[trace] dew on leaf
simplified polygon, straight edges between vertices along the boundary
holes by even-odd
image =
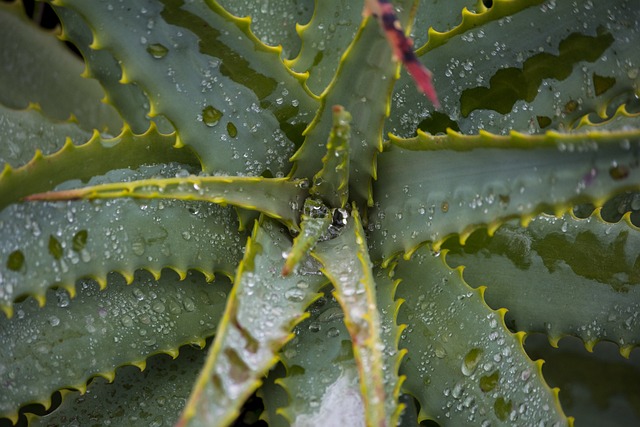
[[[23,267],[25,259],[24,255],[21,251],[17,250],[9,255],[8,259],[6,264],[8,269],[14,271],[19,271]]]
[[[195,309],[195,302],[190,298],[188,297],[184,299],[183,303],[184,309],[188,312],[193,312]]]
[[[476,369],[481,357],[483,350],[479,348],[473,348],[466,354],[463,360],[462,367],[462,373],[466,376],[470,376]]]
[[[61,259],[63,255],[63,248],[61,244],[55,237],[51,235],[49,239],[48,248],[50,254],[57,260]]]
[[[447,353],[445,348],[444,347],[441,343],[437,343],[434,345],[435,349],[435,356],[441,359],[445,357],[446,357]]]
[[[75,252],[79,252],[83,250],[86,245],[88,234],[87,230],[81,230],[76,233],[72,239],[72,247]]]
[[[144,254],[145,250],[145,243],[143,238],[139,237],[132,242],[132,250],[134,254],[140,256]]]
[[[157,313],[162,313],[165,311],[166,307],[164,303],[161,301],[157,300],[153,302],[151,307],[153,311],[154,311]]]
[[[498,419],[502,421],[506,421],[513,408],[513,404],[511,400],[505,400],[503,396],[496,399],[494,406],[494,411]]]
[[[320,323],[317,322],[313,322],[309,324],[309,331],[314,332],[319,332],[322,328]]]
[[[616,79],[612,77],[601,76],[593,72],[592,78],[595,94],[597,96],[601,95],[613,87],[616,83]]]
[[[333,338],[338,336],[339,334],[340,336],[340,332],[337,328],[333,327],[330,327],[332,328],[329,328],[326,334],[328,338]]]
[[[291,302],[302,302],[305,296],[305,292],[297,287],[295,287],[288,289],[284,294],[286,299]]]
[[[628,177],[630,172],[628,168],[624,165],[614,164],[609,170],[609,174],[613,180],[622,180]]]
[[[168,52],[168,48],[163,45],[159,43],[155,43],[150,45],[146,49],[149,54],[151,54],[154,58],[159,59],[164,58]]]
[[[232,122],[228,122],[227,125],[227,131],[228,135],[232,138],[234,138],[236,137],[238,133],[237,128]]]
[[[493,390],[497,386],[499,378],[499,373],[500,372],[496,371],[491,374],[486,376],[482,376],[479,381],[480,388],[484,392],[488,392]]]
[[[202,120],[207,126],[211,127],[216,126],[224,114],[219,110],[210,105],[202,109]]]

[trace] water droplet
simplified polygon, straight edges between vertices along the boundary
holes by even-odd
[[[323,322],[329,322],[334,320],[343,319],[344,317],[344,313],[340,307],[331,307],[322,312],[318,317],[318,321]]]
[[[145,243],[143,238],[139,236],[132,241],[132,250],[134,254],[140,256],[144,254],[145,250]]]
[[[61,259],[63,255],[63,248],[60,242],[52,235],[50,235],[48,246],[49,253],[57,260]]]
[[[183,304],[184,307],[187,312],[193,312],[195,309],[195,302],[190,298],[188,297],[184,299]]]
[[[14,271],[19,271],[23,267],[25,259],[24,255],[21,251],[17,250],[9,255],[8,259],[6,264],[8,269]]]
[[[165,304],[161,301],[157,300],[153,302],[151,307],[153,311],[154,311],[157,313],[163,313],[165,310]]]
[[[480,388],[484,392],[488,392],[492,390],[497,386],[499,378],[499,372],[495,371],[490,375],[486,376],[482,376],[479,381]]]
[[[305,296],[305,292],[297,287],[293,287],[285,291],[285,297],[288,301],[295,302],[299,302],[303,301]]]
[[[462,367],[462,373],[466,376],[470,376],[476,369],[481,358],[483,350],[479,348],[473,348],[466,354],[463,360]]]
[[[202,119],[205,124],[210,127],[216,126],[223,115],[223,113],[219,110],[210,105],[202,109]]]
[[[238,133],[237,128],[232,122],[228,122],[227,125],[227,131],[228,135],[232,138],[234,138],[236,137]]]
[[[165,57],[168,52],[168,48],[167,48],[163,45],[159,43],[156,43],[149,45],[146,50],[150,54],[155,58],[158,59]]]
[[[145,296],[143,292],[138,288],[134,288],[132,292],[135,298],[139,301],[140,301],[144,300]]]
[[[332,327],[328,329],[326,334],[328,338],[333,338],[338,336],[339,334],[340,336],[340,331],[336,328],[334,327]]]
[[[72,239],[72,249],[76,252],[80,252],[85,248],[88,236],[88,234],[87,230],[81,230],[75,234]]]
[[[309,326],[309,331],[314,332],[318,332],[320,331],[322,327],[320,323],[316,322],[312,322]]]
[[[445,357],[446,357],[447,353],[445,348],[444,347],[441,343],[437,343],[434,345],[435,349],[434,348],[436,357],[441,359]]]

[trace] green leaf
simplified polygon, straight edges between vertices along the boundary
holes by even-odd
[[[287,369],[287,376],[275,381],[285,389],[289,397],[288,406],[275,409],[293,425],[357,425],[363,421],[365,412],[358,379],[358,371],[354,360],[353,347],[349,334],[343,321],[344,313],[337,300],[328,293],[312,304],[309,310],[310,316],[295,328],[295,337],[283,349],[280,356]]]
[[[112,380],[116,368],[127,363],[143,367],[148,356],[161,352],[176,355],[179,346],[190,343],[204,345],[204,337],[212,335],[223,310],[229,285],[225,278],[212,286],[201,274],[190,275],[186,281],[180,281],[175,273],[167,272],[156,282],[148,272],[137,272],[132,286],[127,286],[122,276],[115,274],[109,276],[109,287],[102,292],[97,283],[90,280],[80,281],[78,296],[71,300],[64,290],[48,291],[49,304],[40,308],[34,299],[29,299],[17,305],[16,314],[12,319],[0,319],[0,333],[4,343],[0,351],[0,380],[3,385],[3,392],[0,396],[0,415],[15,419],[17,408],[28,403],[37,402],[49,407],[51,394],[61,388],[73,388],[84,392],[88,380],[96,375]]]
[[[525,344],[526,351],[533,357],[544,359],[543,371],[550,384],[561,388],[559,396],[561,402],[568,415],[575,416],[577,426],[594,427],[606,426],[623,427],[639,424],[640,420],[640,412],[638,404],[638,385],[640,381],[639,357],[637,352],[632,353],[631,360],[626,360],[621,357],[615,344],[603,342],[597,345],[592,353],[587,353],[579,340],[568,338],[561,340],[558,348],[552,348],[543,335],[535,334],[527,337]]]
[[[411,420],[416,418],[416,411],[411,414],[412,409],[416,409],[412,402],[407,405],[407,401],[413,398],[405,399],[400,394],[401,386],[405,378],[398,373],[401,362],[406,353],[405,349],[399,349],[399,340],[406,325],[398,325],[397,317],[401,303],[394,298],[399,281],[390,279],[388,271],[377,268],[374,271],[376,287],[376,298],[380,321],[380,334],[384,349],[384,379],[385,393],[387,397],[386,410],[391,416],[390,426],[399,425],[399,420],[412,426]]]
[[[178,425],[227,425],[237,417],[242,404],[258,387],[266,373],[277,361],[277,352],[292,336],[291,331],[295,325],[303,319],[305,307],[318,297],[317,292],[325,280],[316,270],[295,272],[285,278],[280,274],[284,261],[281,254],[291,245],[287,232],[276,223],[266,219],[256,224],[254,231],[247,245],[245,256],[238,269],[233,290],[228,300],[224,316],[217,331],[215,340]]]
[[[314,12],[314,0],[280,0],[276,2],[263,3],[259,2],[230,0],[217,0],[218,3],[235,16],[240,17],[248,16],[251,20],[251,30],[264,44],[272,46],[282,46],[282,56],[288,58],[296,54],[300,50],[301,41],[296,31],[297,26],[308,22]]]
[[[270,370],[261,387],[257,392],[257,396],[262,400],[264,406],[264,410],[259,419],[266,421],[270,427],[288,427],[290,424],[283,416],[280,409],[286,406],[288,401],[286,390],[275,382],[282,380],[286,373],[283,363],[279,363]],[[304,325],[307,318],[294,328],[294,333],[296,336],[293,341],[297,341],[297,329],[300,325]],[[284,346],[285,349],[292,341],[291,341]]]
[[[126,126],[121,134],[113,138],[107,138],[95,132],[91,138],[76,140],[67,139],[60,150],[52,154],[43,156],[38,148],[32,147],[32,157],[28,163],[19,168],[14,169],[6,165],[0,176],[0,208],[17,201],[28,195],[52,189],[56,185],[72,179],[87,180],[98,174],[105,173],[115,168],[134,168],[149,164],[176,162],[193,165],[199,163],[189,148],[176,149],[174,145],[176,140],[174,135],[160,135],[153,126],[144,135],[134,135]],[[50,136],[46,131],[47,125],[43,118],[36,115],[37,120],[33,125],[45,132],[44,136],[39,134],[33,135],[30,145],[42,141]],[[8,142],[9,148],[13,146],[20,138],[16,133]],[[57,138],[61,139],[65,128],[56,127]],[[53,141],[39,145],[45,147],[55,141],[51,135]]]
[[[34,194],[24,199],[33,201],[40,200],[108,199],[121,198],[148,199],[162,199],[206,202],[224,205],[230,204],[241,208],[261,211],[269,216],[280,220],[291,228],[297,227],[298,219],[298,207],[303,201],[307,193],[308,184],[303,180],[291,180],[283,178],[208,176],[191,176],[157,179],[152,178],[120,183],[108,183],[68,190]]]
[[[632,102],[638,92],[640,61],[635,49],[640,41],[640,31],[629,14],[633,8],[628,0],[612,2],[582,3],[574,7],[570,2],[545,2],[539,6],[525,7],[538,1],[495,0],[486,14],[493,14],[492,10],[525,8],[498,20],[486,22],[455,37],[447,39],[447,43],[422,55],[421,59],[433,72],[434,84],[444,107],[442,113],[434,113],[423,97],[412,89],[413,82],[404,78],[396,87],[391,117],[394,121],[387,126],[388,131],[405,137],[412,136],[418,126],[433,133],[444,130],[427,129],[432,120],[452,120],[448,127],[457,128],[466,134],[475,133],[482,129],[494,133],[503,133],[512,129],[535,133],[552,128],[569,128],[572,122],[587,113],[596,112],[602,117],[610,115],[620,102]],[[597,93],[593,75],[613,79],[617,82],[604,92]],[[490,89],[492,96],[484,96],[479,103],[470,95]],[[482,15],[466,14],[475,21],[483,21]],[[505,110],[512,103],[513,109]]]
[[[80,77],[83,70],[82,62],[57,39],[52,31],[45,31],[36,27],[25,15],[20,2],[9,4],[3,1],[0,5],[0,50],[1,54],[0,67],[0,104],[13,109],[25,109],[32,102],[40,105],[44,114],[56,120],[66,120],[73,116],[77,118],[81,128],[89,131],[93,129],[108,130],[116,134],[120,130],[121,122],[113,108],[100,102],[104,94],[97,83]]]
[[[188,269],[195,269],[203,272],[210,280],[217,271],[231,277],[241,257],[246,235],[237,231],[238,225],[234,210],[207,203],[160,200],[142,201],[120,199],[93,203],[86,201],[55,203],[34,202],[11,205],[0,212],[0,271],[3,279],[0,285],[0,307],[10,316],[12,301],[19,297],[31,295],[44,304],[45,290],[53,285],[62,286],[73,295],[76,278],[93,277],[104,287],[108,271],[119,271],[130,281],[135,269],[144,268],[158,276],[163,268],[169,267],[184,275]],[[103,177],[92,178],[90,184],[113,181],[188,173],[180,165],[144,167],[138,172],[115,170]]]
[[[85,61],[85,69],[84,76],[97,79],[106,93],[105,101],[116,108],[124,120],[134,133],[142,134],[148,130],[151,122],[148,116],[150,106],[148,98],[136,84],[125,84],[121,83],[122,73],[121,65],[108,50],[92,50],[93,35],[90,29],[79,14],[69,9],[59,7],[55,9],[62,23],[63,29],[62,38],[69,41],[75,45],[82,55]],[[161,116],[157,116],[151,120],[165,133],[172,133],[173,127]]]
[[[602,221],[598,210],[591,218],[578,219],[568,214],[560,218],[543,215],[534,218],[526,229],[509,223],[498,229],[493,238],[488,238],[481,230],[473,234],[463,247],[448,242],[444,245],[451,248],[446,260],[453,266],[464,265],[464,278],[472,287],[487,286],[486,297],[489,306],[508,308],[507,320],[518,330],[529,332],[546,332],[555,344],[566,333],[580,337],[591,350],[600,339],[616,342],[626,356],[637,343],[640,332],[640,322],[635,314],[640,306],[640,255],[640,235],[638,228],[631,225],[628,213],[621,222],[613,224]]]
[[[44,154],[51,154],[61,149],[64,145],[67,137],[77,144],[84,143],[90,139],[91,133],[80,128],[77,124],[70,121],[62,122],[52,120],[48,118],[37,108],[31,108],[24,110],[13,110],[0,104],[0,164],[10,165],[15,168],[22,166],[31,161],[38,150]]]
[[[445,3],[437,0],[423,0],[418,5],[412,33],[412,37],[415,45],[414,50],[422,47],[429,39],[433,33],[446,33],[450,31],[461,24],[467,14],[473,13],[478,14],[486,12],[487,10],[482,1],[472,0],[451,0]]]
[[[294,59],[286,62],[289,67],[298,72],[310,74],[306,82],[312,92],[320,94],[325,90],[333,78],[343,55],[348,46],[352,43],[362,17],[362,2],[355,2],[347,0],[327,0],[320,2],[316,1],[311,20],[306,24],[299,27],[298,31],[302,40],[300,52]],[[341,18],[336,23],[336,14]]]
[[[376,177],[375,157],[382,148],[382,126],[387,115],[391,91],[399,68],[397,62],[392,60],[392,50],[375,18],[370,17],[363,21],[352,42],[343,56],[334,78],[329,86],[323,93],[321,106],[314,120],[305,132],[305,142],[292,159],[296,165],[294,176],[311,178],[322,166],[321,160],[325,153],[324,146],[318,141],[324,141],[333,124],[333,112],[329,107],[340,105],[353,116],[351,128],[350,157],[350,198],[363,206],[372,203],[371,194],[371,183]],[[404,0],[401,5],[406,6],[399,18],[403,24],[410,22],[413,0]]]
[[[267,169],[273,176],[288,173],[287,160],[316,106],[316,100],[304,90],[302,77],[291,72],[280,62],[279,49],[267,47],[254,37],[249,29],[249,20],[235,18],[214,2],[191,2],[187,4],[180,0],[147,1],[137,0],[118,5],[72,0],[62,0],[56,3],[74,10],[84,17],[94,33],[93,48],[109,50],[123,66],[122,82],[138,84],[150,99],[152,116],[162,114],[176,127],[181,142],[192,147],[198,154],[206,171],[233,174],[261,175]],[[273,143],[278,149],[268,149]],[[141,43],[130,43],[133,38]]]
[[[366,424],[373,426],[391,425],[391,416],[396,412],[397,396],[385,394],[383,343],[381,343],[381,328],[376,303],[376,284],[374,280],[364,234],[355,206],[352,213],[340,235],[333,239],[318,244],[312,253],[323,265],[323,272],[331,281],[336,289],[335,296],[344,311],[345,323],[353,344],[353,351],[360,379],[360,386],[364,401]]]
[[[282,272],[285,276],[291,273],[301,260],[307,257],[309,252],[322,237],[327,234],[332,222],[332,216],[328,208],[321,203],[309,198],[305,200],[300,228],[300,233],[294,238],[292,246],[286,257]]]
[[[421,407],[420,419],[430,418],[440,423],[455,425],[507,424],[516,426],[549,425],[570,425],[564,416],[557,400],[557,390],[552,390],[545,384],[540,371],[541,363],[533,363],[526,355],[522,347],[522,335],[512,335],[503,323],[504,311],[493,312],[484,302],[481,291],[471,289],[463,282],[459,270],[450,270],[442,260],[424,249],[415,253],[411,261],[401,261],[396,268],[394,277],[402,280],[396,296],[405,301],[400,309],[399,322],[411,325],[403,334],[400,345],[409,351],[400,370],[407,377],[403,387],[419,400]]]
[[[463,242],[474,229],[484,223],[492,233],[502,222],[510,218],[519,218],[525,226],[533,216],[545,210],[550,210],[559,215],[570,209],[573,204],[588,202],[600,205],[617,192],[638,188],[640,170],[636,167],[637,161],[636,145],[640,139],[640,131],[629,129],[610,132],[591,130],[565,134],[550,131],[543,135],[527,135],[513,132],[507,136],[490,135],[484,132],[476,136],[467,136],[451,131],[446,135],[432,136],[421,133],[416,138],[397,142],[405,147],[427,151],[410,151],[393,147],[380,158],[379,169],[381,176],[394,176],[393,180],[380,181],[376,187],[375,198],[378,202],[371,216],[373,220],[370,226],[373,258],[386,257],[398,251],[413,251],[421,242],[431,241],[437,249],[445,237],[459,233]]]
[[[64,425],[72,420],[80,425],[107,424],[124,425],[128,424],[171,425],[176,421],[204,360],[206,352],[191,346],[180,347],[180,354],[175,359],[165,354],[150,357],[143,372],[137,366],[123,366],[117,370],[113,383],[109,383],[103,378],[96,378],[89,384],[85,393],[62,391],[64,401],[54,412],[43,417],[29,416],[29,426],[40,426]]]
[[[333,106],[333,125],[327,143],[327,151],[322,160],[323,166],[321,170],[314,176],[312,188],[310,190],[310,194],[323,200],[330,206],[334,207],[345,208],[348,200],[349,170],[349,153],[350,127],[351,115],[340,106]]]

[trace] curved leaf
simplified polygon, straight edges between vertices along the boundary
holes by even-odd
[[[343,56],[334,78],[329,86],[323,93],[321,106],[314,120],[305,132],[305,142],[292,158],[296,165],[294,176],[311,178],[322,166],[322,158],[326,152],[324,142],[329,134],[333,123],[333,112],[329,107],[340,105],[352,115],[350,150],[350,197],[360,205],[365,206],[371,203],[371,183],[376,177],[375,157],[382,148],[382,126],[387,115],[391,89],[398,71],[398,64],[392,60],[392,50],[376,20],[367,18],[362,23],[353,41]],[[397,3],[405,7],[400,19],[403,24],[410,22],[413,0],[406,0]]]
[[[567,413],[576,418],[576,425],[588,427],[598,427],[602,426],[623,427],[638,424],[640,420],[640,410],[638,404],[638,384],[640,383],[639,354],[633,353],[630,361],[621,358],[615,344],[607,343],[599,343],[592,353],[587,353],[582,344],[576,339],[568,338],[561,340],[558,348],[551,348],[544,336],[535,334],[526,338],[525,348],[532,357],[540,357],[545,360],[543,371],[550,384],[561,387],[560,400]]]
[[[504,311],[494,312],[483,302],[482,291],[474,291],[463,282],[459,270],[450,270],[442,260],[424,249],[415,253],[411,261],[400,261],[395,270],[395,277],[402,280],[396,296],[405,300],[400,309],[399,322],[411,324],[402,337],[400,345],[409,351],[400,370],[406,376],[405,389],[415,396],[421,404],[421,419],[428,418],[444,424],[455,425],[507,424],[514,426],[551,425],[566,426],[570,424],[563,414],[557,399],[557,390],[551,390],[542,379],[541,362],[535,363],[529,360],[522,347],[522,335],[512,335],[503,323]]]
[[[288,406],[277,408],[277,413],[281,415],[293,425],[348,425],[356,427],[364,426],[364,406],[358,379],[358,372],[354,359],[352,342],[343,321],[344,313],[338,302],[328,294],[314,302],[309,309],[310,316],[295,328],[295,337],[283,349],[280,356],[287,369],[287,375],[275,382],[285,389],[289,397]]]
[[[280,272],[284,263],[282,252],[291,246],[287,232],[268,219],[256,224],[252,236],[248,242],[244,258],[238,269],[233,290],[227,302],[226,310],[204,366],[194,386],[190,399],[177,425],[227,425],[237,417],[242,404],[258,387],[269,368],[275,364],[278,350],[292,338],[291,329],[304,318],[304,308],[318,297],[317,292],[325,280],[317,271],[295,272],[287,277],[282,277]]]
[[[79,281],[80,292],[72,301],[64,290],[49,291],[48,296],[54,303],[40,308],[32,298],[16,306],[17,315],[10,319],[0,319],[0,333],[4,343],[0,351],[0,382],[4,391],[0,396],[0,415],[15,419],[18,406],[34,402],[49,406],[51,393],[61,388],[73,388],[84,392],[88,379],[98,375],[112,380],[116,368],[127,363],[143,367],[149,355],[164,352],[175,356],[180,346],[189,343],[204,345],[204,338],[213,334],[230,288],[228,280],[224,279],[212,286],[201,274],[193,274],[185,281],[180,281],[174,272],[166,272],[158,282],[147,272],[137,272],[132,286],[127,286],[121,275],[110,274],[108,289],[101,291],[97,283],[90,280]]]
[[[224,205],[230,204],[241,208],[261,211],[271,217],[281,220],[290,227],[297,227],[298,219],[298,207],[303,201],[307,193],[308,184],[303,180],[291,180],[280,178],[205,176],[200,177],[191,175],[186,177],[135,180],[131,182],[102,184],[75,189],[35,194],[24,198],[30,201],[44,200],[49,201],[57,200],[130,198],[139,199],[161,199],[208,202]]]
[[[13,167],[20,167],[31,161],[38,150],[44,154],[51,154],[61,149],[64,145],[67,137],[77,144],[84,143],[90,139],[91,133],[80,128],[77,124],[70,121],[62,122],[53,121],[48,118],[37,108],[31,108],[24,110],[13,110],[0,104],[0,165],[9,165]]]
[[[568,214],[560,218],[543,215],[534,218],[526,229],[510,223],[498,229],[492,238],[485,237],[482,231],[473,234],[463,247],[448,242],[444,245],[451,248],[446,260],[453,266],[464,265],[464,278],[472,287],[487,286],[486,297],[488,304],[496,308],[508,308],[507,320],[518,330],[528,332],[546,332],[554,344],[563,336],[569,334],[580,337],[591,350],[598,340],[616,341],[626,356],[639,343],[640,321],[637,314],[640,310],[640,230],[629,223],[629,213],[617,224],[603,222],[598,209],[591,218],[578,219]]]
[[[312,92],[319,94],[323,93],[334,77],[340,61],[346,49],[353,40],[362,16],[362,2],[355,2],[347,0],[325,0],[316,2],[311,19],[307,24],[299,26],[297,30],[301,39],[301,46],[300,51],[296,57],[286,63],[289,67],[298,72],[310,74],[306,82]],[[336,22],[336,15],[340,16],[340,20]]]
[[[87,180],[96,175],[118,168],[134,168],[149,164],[177,162],[191,165],[199,163],[190,149],[176,149],[174,145],[176,140],[174,135],[162,135],[152,126],[144,135],[135,135],[126,126],[121,134],[113,138],[106,138],[95,132],[88,142],[78,145],[68,138],[60,150],[50,155],[43,155],[37,148],[28,163],[15,170],[6,164],[0,175],[0,208],[6,207],[8,204],[16,202],[28,195],[52,189],[56,185],[72,179]],[[39,121],[40,129],[45,129],[46,123]],[[10,145],[18,139],[11,138]],[[36,141],[43,139],[37,136]],[[49,145],[43,143],[42,147]]]
[[[113,108],[100,102],[104,94],[97,83],[80,77],[83,70],[82,62],[56,38],[53,32],[42,30],[28,20],[23,11],[21,1],[10,4],[1,2],[0,9],[0,103],[12,109],[23,109],[33,102],[40,105],[44,114],[56,120],[67,120],[72,116],[77,118],[80,126],[86,130],[98,129],[118,133],[122,123]],[[73,92],[67,89],[74,88]]]
[[[108,271],[119,271],[130,281],[134,270],[145,268],[158,276],[163,268],[169,267],[184,275],[188,269],[197,269],[212,279],[215,271],[231,277],[241,257],[246,235],[237,231],[238,225],[234,210],[207,203],[174,201],[140,201],[120,199],[96,203],[86,201],[59,203],[34,202],[11,205],[0,212],[0,273],[3,279],[0,283],[0,307],[10,316],[12,300],[22,296],[32,295],[44,305],[46,288],[56,285],[64,287],[73,295],[76,278],[93,277],[104,287]],[[186,172],[181,166],[145,167],[138,172],[119,170],[91,180],[89,184],[166,175]]]
[[[55,3],[75,10],[86,20],[94,33],[93,49],[108,49],[123,66],[123,82],[134,82],[144,90],[151,103],[151,115],[163,114],[175,126],[182,142],[190,146],[198,153],[207,172],[259,175],[268,169],[273,176],[288,173],[287,160],[303,128],[311,118],[316,102],[304,89],[302,76],[291,73],[281,62],[278,49],[261,44],[249,31],[249,21],[235,18],[213,2],[185,2],[181,0],[133,1],[117,5],[79,0],[60,0]],[[140,43],[130,43],[131,39],[140,40]],[[278,150],[269,149],[272,143]]]
[[[89,425],[97,423],[123,425],[127,424],[172,425],[177,419],[207,353],[190,345],[180,348],[180,354],[175,359],[163,354],[151,357],[147,360],[144,372],[135,366],[123,366],[116,371],[115,380],[109,384],[105,378],[95,378],[89,385],[85,393],[63,391],[63,403],[52,413],[42,417],[29,416],[29,426],[41,426],[64,425],[72,420],[80,425]]]
[[[564,129],[585,113],[596,112],[603,118],[610,103],[616,108],[619,103],[633,100],[638,92],[640,60],[635,49],[640,39],[640,30],[634,23],[638,18],[638,10],[627,0],[573,4],[548,0],[537,6],[532,6],[494,21],[487,22],[448,40],[446,44],[423,55],[421,59],[433,72],[434,84],[444,107],[442,112],[433,113],[429,104],[410,87],[414,84],[404,77],[396,87],[391,116],[394,120],[386,127],[390,131],[401,136],[412,136],[418,127],[433,133],[445,131],[447,126],[469,134],[484,130],[494,133],[503,133],[513,129],[533,133],[552,128]],[[515,9],[539,2],[533,1],[494,0],[486,15],[497,9]],[[483,19],[481,15],[466,14],[477,21]]]
[[[67,8],[56,8],[56,13],[60,19],[63,27],[62,38],[73,43],[81,53],[85,61],[84,77],[96,78],[106,92],[105,101],[116,108],[128,126],[136,133],[144,133],[149,129],[151,121],[148,115],[150,107],[148,99],[139,87],[132,83],[126,84],[121,83],[122,73],[121,64],[106,50],[95,50],[90,47],[93,40],[93,35],[90,29],[79,14]],[[172,133],[173,127],[161,116],[157,116],[151,120],[165,133]]]
[[[353,351],[360,379],[360,387],[364,400],[366,423],[371,426],[390,426],[392,414],[396,413],[397,395],[387,396],[383,369],[384,363],[384,346],[381,341],[381,329],[376,303],[376,286],[368,253],[363,229],[355,207],[340,235],[333,239],[322,242],[311,252],[323,265],[323,272],[331,281],[336,289],[335,296],[344,311],[345,323],[353,344]]]
[[[349,170],[349,153],[350,127],[351,115],[340,106],[333,106],[333,125],[327,143],[327,151],[322,160],[323,166],[321,170],[314,176],[312,188],[310,190],[310,195],[318,197],[324,201],[330,206],[334,207],[345,208],[348,200]]]
[[[379,202],[369,217],[373,220],[370,224],[373,258],[386,257],[398,251],[412,251],[420,242],[429,241],[437,248],[448,235],[459,233],[463,242],[479,224],[487,224],[491,233],[508,218],[519,218],[525,226],[533,216],[545,210],[561,214],[570,209],[571,204],[589,202],[600,205],[617,192],[638,188],[640,170],[637,166],[640,131],[635,129],[608,132],[594,131],[565,134],[550,132],[537,136],[512,133],[508,136],[500,136],[483,133],[477,136],[465,136],[452,131],[443,136],[421,135],[403,144],[415,143],[424,152],[391,148],[379,161],[380,172],[395,179],[378,182],[374,198]]]
[[[238,17],[243,17],[247,16],[251,18],[251,29],[263,43],[272,46],[282,46],[282,55],[286,58],[296,54],[300,50],[301,41],[296,31],[296,26],[309,22],[315,8],[313,0],[280,0],[276,2],[263,3],[250,1],[244,2],[234,0],[217,0],[217,2],[231,13]]]

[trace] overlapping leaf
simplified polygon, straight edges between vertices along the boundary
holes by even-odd
[[[108,130],[115,135],[120,131],[121,123],[113,108],[99,102],[104,95],[98,83],[80,78],[83,68],[82,62],[59,41],[55,37],[54,33],[41,30],[28,20],[24,13],[20,2],[9,4],[2,2],[0,6],[0,80],[0,103],[10,108],[23,109],[33,103],[39,104],[46,115],[56,120],[66,120],[73,116],[77,118],[82,128],[88,131],[95,129],[102,131]],[[73,92],[67,89],[74,88]]]
[[[201,274],[190,275],[187,280],[181,282],[174,272],[166,272],[158,282],[149,273],[138,272],[131,286],[127,286],[122,276],[115,274],[109,276],[109,287],[103,292],[95,281],[85,280],[80,282],[78,295],[71,301],[65,290],[49,291],[50,304],[41,309],[32,298],[16,306],[17,316],[0,320],[0,331],[4,344],[0,350],[0,381],[4,387],[0,398],[0,414],[15,419],[19,406],[38,401],[48,408],[51,394],[61,388],[72,388],[85,391],[88,379],[99,375],[111,380],[116,368],[124,364],[133,364],[143,367],[147,356],[161,352],[177,355],[179,346],[190,343],[204,345],[204,337],[211,336],[223,311],[226,298],[230,289],[229,281],[222,278],[219,283],[209,284]]]
[[[145,91],[151,103],[150,115],[163,114],[175,127],[182,142],[194,148],[202,160],[205,170],[237,174],[260,175],[267,169],[273,176],[288,172],[287,160],[315,108],[315,100],[304,90],[302,77],[292,73],[283,66],[276,48],[270,48],[258,41],[249,31],[249,21],[235,18],[214,2],[184,2],[176,0],[147,2],[142,0],[119,5],[72,0],[55,2],[76,11],[86,20],[94,34],[93,49],[107,49],[122,65],[122,81],[135,83]],[[140,43],[130,43],[131,38]]]
[[[11,205],[0,212],[0,269],[3,279],[0,285],[0,307],[10,315],[12,301],[19,297],[30,295],[44,303],[46,289],[54,285],[65,287],[73,294],[75,280],[82,277],[93,277],[104,286],[107,272],[118,271],[130,279],[135,269],[144,268],[158,275],[163,268],[170,267],[184,275],[188,269],[201,270],[210,280],[216,271],[231,277],[241,257],[246,235],[238,231],[237,218],[232,209],[208,203],[175,201],[138,201],[121,199],[95,203],[87,201],[53,203],[35,202]],[[138,172],[123,170],[113,171],[105,176],[92,179],[90,183],[124,180],[188,172],[180,166],[145,167]],[[26,230],[16,235],[15,230]]]
[[[458,270],[450,270],[441,258],[433,256],[429,251],[421,250],[409,261],[401,261],[395,269],[395,277],[402,280],[397,295],[405,300],[400,310],[399,321],[410,324],[399,343],[409,351],[400,371],[406,376],[405,386],[421,403],[421,419],[427,418],[454,425],[504,424],[518,426],[545,425],[570,425],[560,407],[555,391],[549,388],[542,377],[541,364],[530,361],[522,347],[522,335],[512,335],[503,323],[503,312],[494,312],[483,302],[482,291],[474,291],[464,283]]]
[[[637,93],[640,63],[635,47],[640,39],[640,30],[636,24],[639,12],[627,1],[582,3],[576,8],[570,2],[493,0],[491,8],[479,15],[465,13],[467,21],[484,21],[482,14],[491,15],[500,10],[510,13],[496,20],[491,19],[479,26],[466,25],[463,33],[447,32],[432,39],[447,43],[431,50],[428,43],[419,50],[422,59],[433,71],[435,85],[444,107],[442,112],[434,112],[426,101],[412,89],[411,79],[403,78],[396,87],[391,117],[386,130],[405,137],[412,136],[417,127],[435,133],[444,131],[447,126],[468,133],[476,133],[482,129],[495,133],[504,133],[511,129],[535,132],[561,126],[566,127],[585,113],[597,112],[604,117],[610,101],[623,102],[633,100]],[[460,14],[456,9],[451,14]]]
[[[437,248],[447,235],[458,233],[463,241],[480,224],[486,224],[491,232],[506,219],[518,217],[524,225],[536,214],[546,209],[561,214],[578,202],[591,202],[599,206],[616,192],[640,187],[640,171],[637,167],[640,131],[633,129],[609,132],[591,131],[567,134],[552,132],[537,136],[512,133],[508,136],[500,136],[483,133],[477,136],[467,136],[451,131],[446,135],[432,136],[421,133],[415,138],[397,142],[410,149],[391,147],[379,161],[379,172],[395,178],[377,183],[374,195],[377,204],[372,213],[371,240],[375,257],[386,257],[398,251],[410,251],[423,241],[432,241]]]
[[[37,426],[63,425],[71,419],[81,425],[96,423],[129,424],[170,425],[176,421],[205,358],[206,351],[190,346],[181,347],[178,357],[174,359],[164,354],[151,357],[147,360],[144,372],[135,366],[124,366],[117,370],[113,383],[109,383],[103,378],[95,378],[87,388],[86,393],[63,391],[63,403],[54,413],[41,417],[30,416],[30,425]]]
[[[627,357],[633,346],[638,345],[640,300],[638,285],[640,281],[640,234],[638,229],[629,223],[628,213],[621,222],[613,224],[604,222],[597,211],[591,218],[578,219],[568,214],[560,218],[544,215],[534,218],[526,229],[511,223],[500,228],[492,238],[487,237],[483,230],[478,231],[461,247],[453,244],[447,259],[451,265],[465,265],[464,277],[471,286],[487,286],[487,302],[492,306],[509,308],[508,319],[517,330],[536,332],[546,332],[555,344],[565,334],[579,336],[590,349],[600,340],[616,341]]]
[[[301,269],[286,277],[280,275],[284,261],[281,254],[291,245],[286,230],[267,219],[257,224],[247,246],[245,256],[238,269],[233,290],[227,301],[227,306],[205,364],[194,386],[191,396],[178,425],[227,425],[238,416],[241,405],[259,386],[262,378],[276,361],[276,352],[292,337],[291,329],[304,318],[304,309],[318,296],[317,292],[325,280],[313,267],[308,271]]]

